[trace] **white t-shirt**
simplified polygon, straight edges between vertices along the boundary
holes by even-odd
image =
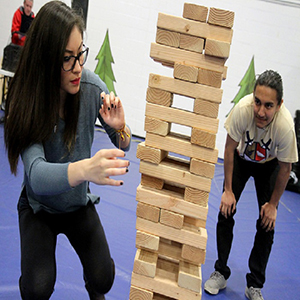
[[[232,110],[225,122],[225,127],[229,135],[234,141],[239,142],[237,149],[241,157],[246,160],[258,163],[263,163],[277,157],[278,160],[282,162],[293,163],[298,161],[298,155],[296,139],[293,119],[287,108],[282,104],[278,112],[276,112],[272,121],[266,128],[261,129],[256,126],[254,115],[254,98],[253,94],[250,94],[241,99]]]

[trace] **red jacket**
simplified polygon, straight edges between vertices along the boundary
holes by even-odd
[[[35,17],[33,12],[31,12],[30,16],[26,16],[24,12],[24,8],[22,5],[14,14],[12,22],[12,26],[11,30],[12,34],[12,43],[23,46],[25,41],[25,34],[27,31],[31,23],[34,18]],[[21,39],[19,33],[12,33],[15,32],[21,32]]]

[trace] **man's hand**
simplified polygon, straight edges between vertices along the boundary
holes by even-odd
[[[262,220],[261,224],[262,226],[267,232],[272,230],[275,228],[275,224],[277,216],[277,210],[276,206],[273,205],[268,202],[261,207],[261,210],[260,215]]]
[[[224,191],[221,198],[221,203],[219,208],[222,215],[226,218],[231,215],[235,211],[236,207],[236,200],[234,195],[233,192]]]

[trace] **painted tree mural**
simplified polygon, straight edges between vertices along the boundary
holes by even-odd
[[[113,72],[112,67],[112,65],[114,62],[110,47],[108,30],[107,29],[105,38],[98,54],[95,59],[99,61],[95,69],[94,73],[96,73],[105,83],[106,84],[109,91],[113,91],[116,95],[116,92],[114,86],[114,82],[116,82]]]
[[[252,93],[253,91],[256,79],[255,74],[254,60],[254,56],[253,56],[249,66],[244,76],[239,84],[240,88],[240,89],[235,97],[231,102],[231,103],[235,103],[234,104],[233,108],[239,101],[241,99],[245,96]],[[228,116],[229,112],[227,115]]]

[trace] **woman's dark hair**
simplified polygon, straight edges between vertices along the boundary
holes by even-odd
[[[256,89],[257,85],[266,86],[276,90],[277,94],[277,99],[278,105],[280,104],[283,97],[283,88],[282,79],[280,75],[280,74],[275,71],[271,70],[267,70],[260,74],[256,81],[254,88],[254,92]]]
[[[16,72],[10,83],[7,98],[5,113],[5,143],[12,174],[16,174],[19,157],[22,152],[29,146],[35,143],[42,143],[49,139],[53,132],[54,127],[58,124],[60,96],[61,74],[63,60],[66,48],[72,29],[76,26],[83,35],[84,29],[84,25],[82,17],[61,1],[50,1],[42,7],[33,21],[29,29]],[[64,110],[65,128],[64,140],[69,152],[71,151],[75,141],[79,108],[79,92],[75,95],[68,94],[65,104]]]

